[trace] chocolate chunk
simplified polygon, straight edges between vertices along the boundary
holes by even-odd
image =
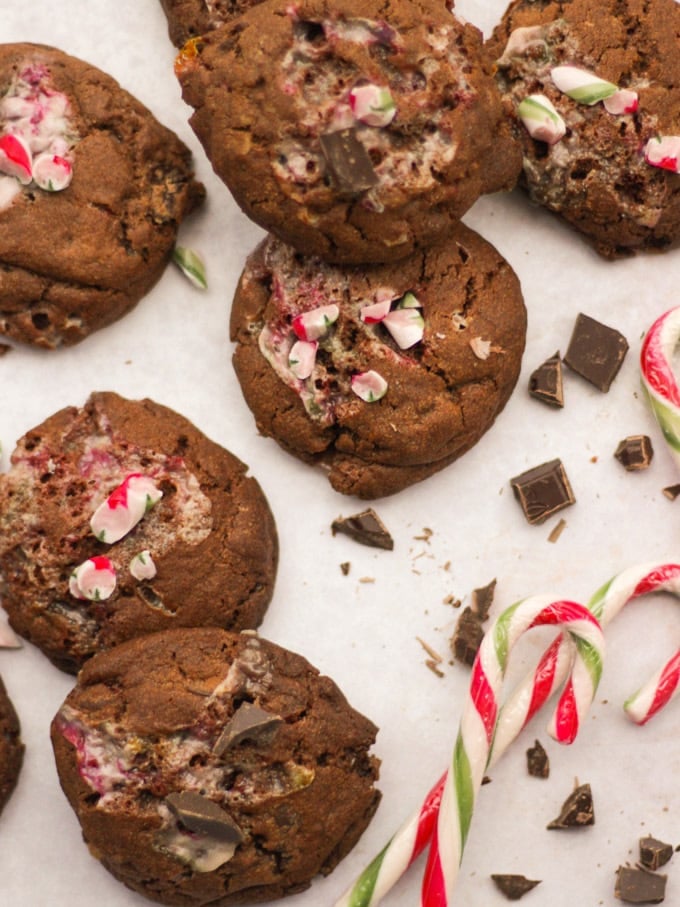
[[[343,575],[345,576],[349,575],[351,567],[351,566],[350,562],[344,562],[340,564],[340,568]]]
[[[608,391],[622,364],[628,349],[628,343],[621,333],[581,313],[577,317],[568,348],[563,361],[574,371],[603,392]]]
[[[505,896],[509,900],[519,900],[522,896],[535,887],[540,884],[540,880],[529,880],[524,875],[508,874],[492,874],[491,877],[497,887]]]
[[[527,759],[527,767],[529,775],[533,777],[548,778],[550,769],[549,762],[549,758],[542,744],[537,740],[535,740],[534,746],[527,749],[526,753]]]
[[[656,874],[645,869],[626,866],[620,866],[616,872],[615,896],[626,903],[639,904],[661,903],[665,899],[666,875]]]
[[[357,136],[354,127],[322,134],[320,138],[321,148],[338,189],[349,194],[358,194],[376,185],[379,181],[368,152]]]
[[[575,498],[562,463],[558,458],[533,468],[510,480],[515,496],[522,506],[527,521],[532,525],[541,523],[560,510],[575,503]]]
[[[590,784],[578,785],[565,801],[558,817],[548,824],[547,829],[564,829],[594,825],[595,823],[592,795]]]
[[[673,501],[680,495],[680,484],[673,484],[675,485],[668,486],[662,489],[663,494],[670,500]]]
[[[485,586],[473,590],[472,595],[472,609],[482,622],[487,619],[490,608],[492,604],[497,580],[495,578]]]
[[[185,791],[178,793],[171,793],[164,800],[178,821],[190,831],[208,836],[216,840],[237,843],[243,840],[243,835],[240,829],[228,813],[211,800],[197,793],[189,791]]]
[[[645,867],[652,870],[656,870],[670,861],[673,854],[673,846],[663,842],[650,836],[648,836],[639,840],[640,863]]]
[[[480,618],[470,607],[466,607],[460,614],[451,643],[451,648],[455,658],[471,666],[473,663],[484,635],[484,629]]]
[[[559,350],[531,373],[529,380],[529,392],[531,396],[553,406],[564,407],[562,368]]]
[[[269,742],[283,722],[282,718],[269,712],[249,702],[243,702],[226,725],[215,744],[212,751],[221,756],[228,748],[245,740],[260,742]]]
[[[362,512],[345,518],[338,518],[332,522],[331,527],[333,535],[337,533],[345,534],[361,544],[386,550],[393,550],[394,546],[393,539],[382,522],[374,511],[370,508]]]
[[[629,436],[620,441],[614,454],[615,458],[629,471],[638,471],[648,468],[651,463],[653,456],[653,451],[651,439],[645,435],[636,435],[634,436]]]

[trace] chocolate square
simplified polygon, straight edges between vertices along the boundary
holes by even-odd
[[[651,439],[645,435],[636,435],[634,436],[629,436],[620,441],[614,454],[615,457],[627,471],[637,471],[647,469],[651,463],[653,456],[653,449]]]
[[[640,862],[644,867],[652,870],[656,870],[670,861],[673,854],[673,845],[661,841],[650,836],[640,839],[639,844]]]
[[[320,138],[321,148],[336,185],[341,192],[353,195],[358,194],[375,186],[379,181],[370,157],[362,142],[358,139],[354,127],[322,134]]]
[[[622,364],[628,349],[628,343],[621,333],[581,313],[577,317],[568,348],[563,361],[574,371],[603,392],[608,391]]]
[[[556,512],[575,503],[575,498],[561,460],[556,459],[532,468],[510,480],[515,496],[522,506],[527,521],[533,525],[542,523]]]

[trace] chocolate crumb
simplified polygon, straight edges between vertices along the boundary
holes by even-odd
[[[472,609],[482,622],[486,620],[493,601],[497,580],[494,578],[485,586],[472,590]]]
[[[431,670],[434,674],[440,678],[442,678],[445,676],[443,672],[438,666],[438,662],[432,659],[426,659],[425,663],[429,670]]]
[[[669,486],[662,489],[664,496],[673,502],[680,494],[680,483]]]
[[[651,439],[645,435],[636,435],[634,436],[629,436],[620,441],[614,454],[615,457],[627,471],[637,471],[646,469],[650,466],[653,456],[653,449]]]
[[[421,535],[413,536],[414,540],[421,540],[426,542],[430,542],[429,541],[433,534],[433,530],[427,527],[424,527]]]
[[[374,510],[370,508],[362,512],[345,518],[340,517],[333,521],[331,525],[332,534],[340,533],[348,536],[361,544],[386,550],[393,550],[394,544],[392,537]]]
[[[561,460],[555,459],[526,471],[510,480],[513,491],[522,508],[527,521],[533,525],[540,524],[560,510],[575,503],[575,498]]]
[[[643,868],[636,868],[628,866],[620,866],[616,872],[615,896],[626,903],[639,904],[661,903],[665,899],[666,876],[662,874],[657,874]]]
[[[484,629],[480,618],[470,607],[466,607],[460,614],[450,645],[455,658],[471,666],[473,663],[484,635]]]
[[[591,787],[587,784],[577,785],[562,806],[559,816],[547,825],[547,829],[564,829],[594,825],[595,821]]]
[[[529,394],[533,397],[546,403],[560,408],[564,406],[563,387],[562,367],[559,350],[554,355],[541,364],[529,377]]]
[[[340,564],[340,568],[343,575],[345,576],[349,575],[351,566],[350,562],[344,562]]]
[[[540,880],[529,880],[524,875],[510,874],[492,874],[491,877],[499,891],[509,900],[518,900],[524,895],[535,887],[540,884]]]
[[[551,543],[556,543],[563,531],[567,525],[566,521],[562,517],[559,521],[551,531],[548,537],[548,541]]]
[[[602,392],[608,391],[622,364],[628,349],[628,343],[620,332],[601,323],[581,312],[577,317],[564,361],[570,368]]]
[[[527,760],[527,769],[530,776],[542,778],[548,778],[550,769],[548,756],[540,741],[536,739],[533,747],[528,748],[526,752]]]
[[[673,846],[652,837],[652,836],[648,836],[639,840],[640,863],[646,868],[652,870],[656,870],[670,861],[673,854]]]

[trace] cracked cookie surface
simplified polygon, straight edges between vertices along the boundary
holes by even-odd
[[[123,883],[160,903],[219,907],[268,900],[306,889],[315,875],[329,873],[357,841],[378,806],[378,760],[370,754],[377,728],[351,707],[332,679],[322,675],[302,657],[250,633],[233,634],[212,627],[164,632],[123,644],[90,660],[52,723],[52,738],[61,784],[79,820],[90,851]]]
[[[270,235],[249,257],[237,288],[231,314],[231,334],[237,345],[233,362],[244,396],[255,417],[259,431],[302,460],[324,467],[335,490],[369,499],[396,492],[444,468],[479,440],[508,400],[518,376],[525,339],[526,315],[519,282],[511,268],[491,245],[462,224],[451,240],[394,264],[355,267],[331,265],[299,254]],[[301,321],[337,307],[337,316],[317,339],[310,373],[302,378],[295,361]],[[364,377],[378,375],[383,381],[368,384],[382,390],[366,394]]]
[[[77,343],[92,332],[116,320],[136,304],[158,280],[172,252],[179,225],[204,197],[203,187],[194,180],[189,149],[111,77],[87,63],[50,47],[26,43],[0,45],[0,134],[18,135],[36,166],[39,156],[54,155],[73,174],[69,185],[56,192],[41,188],[35,180],[24,183],[12,175],[0,174],[0,333],[17,341],[48,348]]]
[[[204,34],[228,22],[263,0],[160,0],[168,22],[168,29],[171,41],[180,48],[190,39]]]
[[[204,436],[193,424],[173,411],[150,400],[129,401],[113,393],[93,393],[83,408],[64,408],[27,433],[16,445],[9,472],[0,477],[0,586],[3,604],[14,630],[38,646],[60,668],[74,673],[94,653],[129,638],[170,627],[212,625],[237,630],[259,626],[272,595],[278,556],[278,543],[273,517],[259,485],[239,459]],[[124,512],[121,501],[129,476],[141,476],[161,496],[120,539],[106,543],[93,529],[93,514]],[[107,568],[100,572],[110,583],[74,583],[85,564],[96,578],[98,564]],[[140,554],[154,569],[138,571]]]

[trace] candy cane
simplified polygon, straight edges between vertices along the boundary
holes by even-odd
[[[676,461],[680,466],[680,388],[673,369],[672,360],[673,351],[680,339],[680,306],[668,311],[657,319],[648,331],[643,342],[640,357],[640,364],[642,383],[654,415]]]
[[[545,597],[526,600],[505,611],[484,638],[493,642],[483,642],[475,663],[471,688],[473,708],[493,709],[493,721],[486,711],[487,727],[478,742],[484,752],[482,769],[477,766],[477,787],[480,783],[484,768],[501,755],[502,749],[492,740],[498,712],[494,694],[492,703],[487,696],[494,686],[485,686],[484,678],[493,677],[497,688],[502,678],[510,649],[519,633],[539,624],[571,623],[570,632],[577,633],[576,621],[584,621],[588,633],[595,636],[598,645],[590,652],[590,666],[594,674],[583,675],[587,645],[583,642],[580,650],[574,645],[568,664],[564,659],[566,647],[544,669],[540,663],[528,695],[518,698],[511,709],[502,708],[499,719],[506,730],[504,748],[508,745],[563,680],[562,665],[574,664],[573,677],[560,699],[550,731],[560,742],[570,742],[575,735],[582,712],[591,701],[585,695],[593,684],[592,677],[599,678],[601,663],[601,635],[596,621],[582,606],[564,602],[553,603]],[[447,772],[429,792],[420,808],[403,826],[359,877],[348,892],[336,903],[336,907],[372,907],[387,893],[435,835],[442,797],[451,791],[451,772]],[[492,645],[502,666],[501,670],[486,669],[481,650]],[[454,758],[454,769],[461,755],[458,743]],[[467,792],[473,791],[472,801],[477,788],[473,785],[464,785]],[[461,725],[461,732],[472,721],[469,715]],[[459,855],[463,852],[460,840],[455,852]],[[467,806],[471,810],[472,802],[467,798]]]

